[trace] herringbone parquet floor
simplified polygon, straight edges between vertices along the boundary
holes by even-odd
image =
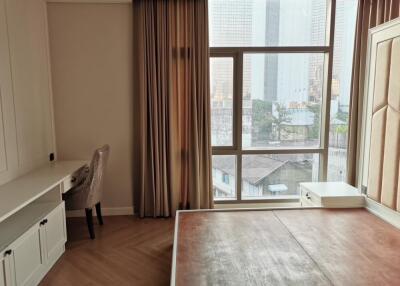
[[[90,241],[84,218],[71,218],[67,220],[68,240],[64,254],[40,284],[42,286],[53,285],[57,286],[104,285],[115,285],[119,286],[130,285],[169,285],[170,280],[174,219],[141,219],[131,216],[115,216],[113,217],[104,217],[104,226],[95,225],[96,239]]]

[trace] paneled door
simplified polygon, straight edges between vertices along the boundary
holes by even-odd
[[[12,89],[12,84],[10,60],[7,32],[6,13],[4,0],[0,0],[0,184],[7,181],[11,178],[16,176],[17,167],[18,165],[15,120],[15,114],[14,101]]]

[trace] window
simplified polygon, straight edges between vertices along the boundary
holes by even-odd
[[[243,53],[243,85],[242,108],[242,147],[246,149],[255,148],[320,147],[321,110],[323,82],[324,54],[296,53]]]
[[[210,47],[244,47],[255,46],[259,47],[270,46],[324,46],[326,39],[326,18],[327,4],[325,0],[234,0],[209,0],[210,42]]]
[[[215,57],[210,59],[210,76],[211,80],[210,85],[211,102],[212,142],[212,146],[228,146],[232,145],[233,135],[233,58],[225,57]]]
[[[215,200],[227,200],[231,202],[260,201],[274,199],[299,200],[298,183],[305,181],[343,180],[345,176],[349,100],[357,0],[209,0],[211,118],[213,154],[213,179]],[[336,29],[329,29],[333,24]]]
[[[224,199],[236,199],[236,161],[235,156],[227,155],[212,155],[213,188],[215,198]]]

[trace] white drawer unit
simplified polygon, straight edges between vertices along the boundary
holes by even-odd
[[[301,201],[302,206],[307,207],[313,206],[316,207],[339,208],[353,208],[364,207],[365,199],[363,195],[355,188],[343,182],[309,182],[305,183],[300,183]]]

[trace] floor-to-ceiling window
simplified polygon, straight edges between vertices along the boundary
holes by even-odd
[[[355,0],[209,0],[210,54],[211,126],[212,131],[214,196],[216,201],[243,202],[274,200],[289,201],[298,199],[298,183],[304,181],[345,180],[347,134],[352,57],[357,4]]]

